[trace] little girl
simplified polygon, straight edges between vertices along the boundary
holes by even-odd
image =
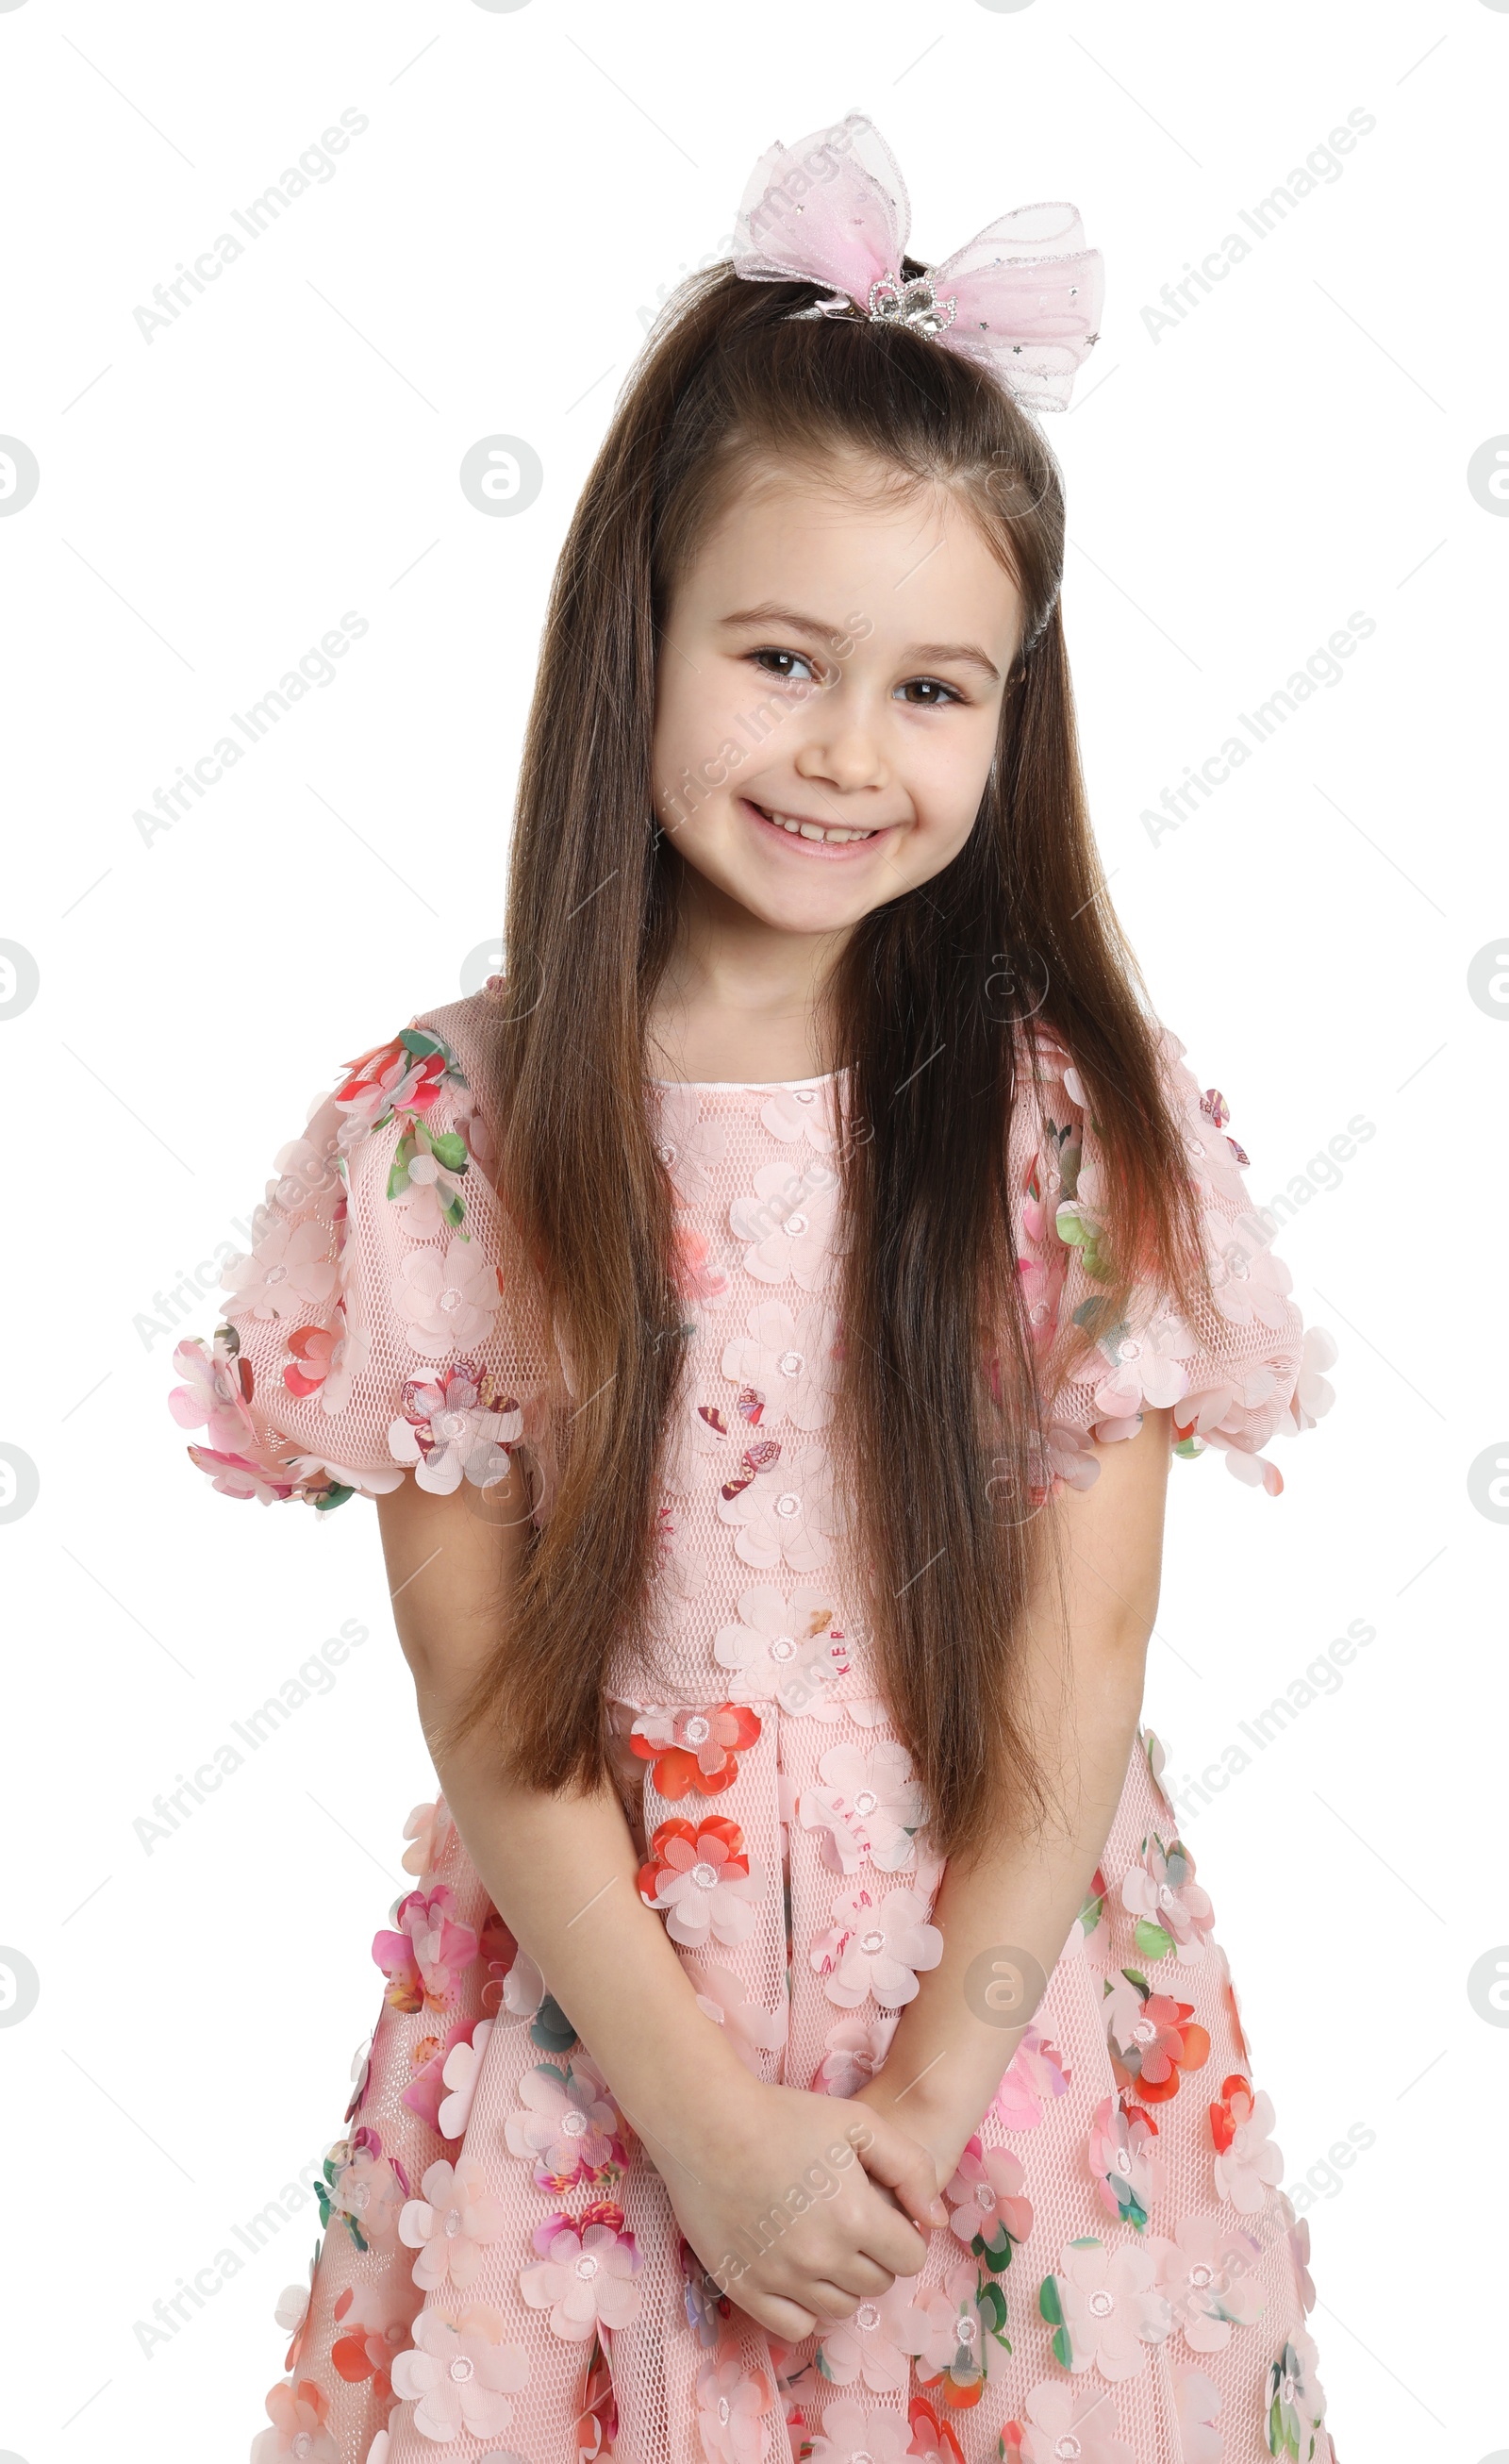
[[[1069,207],[1023,209],[930,271],[908,255],[906,192],[881,138],[857,114],[755,167],[730,262],[682,286],[622,400],[560,554],[523,762],[501,976],[362,1055],[286,1149],[214,1342],[182,1347],[175,1411],[222,1493],[334,1507],[354,1492],[376,1499],[398,1631],[445,1795],[408,1819],[410,1889],[373,1942],[384,2004],[321,2189],[325,2236],[253,2456],[331,2464],[896,2464],[1329,2462],[1306,2255],[1203,1889],[1139,1721],[1170,1458],[1216,1450],[1249,1486],[1282,1488],[1260,1447],[1326,1409],[1330,1338],[1302,1329],[1214,1089],[1199,1091],[1116,929],[1085,815],[1059,600],[1065,520],[1060,474],[1032,414],[1061,406],[1096,331],[1102,269]]]

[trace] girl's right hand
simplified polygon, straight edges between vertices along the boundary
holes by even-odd
[[[926,2230],[946,2220],[931,2155],[897,2126],[864,2104],[749,2079],[732,2113],[723,2104],[711,2128],[692,2130],[676,2153],[651,2141],[649,2146],[685,2235],[716,2284],[760,2325],[791,2343],[855,2311],[861,2299],[885,2293],[896,2277],[916,2275],[927,2257]]]

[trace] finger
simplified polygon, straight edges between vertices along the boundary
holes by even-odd
[[[926,2242],[897,2209],[864,2219],[861,2248],[864,2255],[894,2277],[912,2278],[923,2269],[928,2254]]]
[[[894,2272],[881,2265],[862,2250],[856,2250],[837,2259],[829,2259],[825,2279],[858,2299],[881,2296],[888,2291],[895,2280]]]
[[[830,2279],[812,2279],[805,2288],[820,2321],[835,2321],[852,2318],[858,2306],[859,2297],[846,2291]]]
[[[934,2221],[932,2211],[939,2194],[936,2165],[929,2151],[876,2115],[855,2145],[862,2164],[872,2180],[891,2190],[904,2210],[924,2229]]]
[[[737,2306],[745,2311],[757,2324],[786,2343],[798,2343],[813,2334],[819,2322],[813,2313],[794,2301],[779,2296],[750,2293]]]
[[[927,2258],[927,2241],[882,2186],[870,2184],[866,2176],[850,2229],[853,2248],[894,2277],[911,2277],[919,2273]]]

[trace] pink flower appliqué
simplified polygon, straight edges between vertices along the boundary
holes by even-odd
[[[414,2283],[427,2291],[448,2282],[463,2291],[473,2282],[482,2264],[482,2249],[496,2240],[506,2223],[502,2207],[487,2190],[485,2176],[475,2163],[454,2168],[445,2160],[428,2167],[422,2179],[423,2197],[406,2202],[400,2214],[398,2230],[402,2243],[419,2253],[412,2271]]]
[[[848,1674],[850,1661],[842,1635],[835,1630],[835,1594],[798,1584],[788,1597],[772,1586],[756,1586],[739,1595],[739,1623],[719,1627],[712,1647],[718,1664],[735,1674],[734,1693],[756,1700],[774,1698],[789,1717],[815,1712],[821,1719],[836,1719],[839,1707],[826,1698],[834,1681]]]
[[[1157,2126],[1139,2106],[1124,2110],[1115,2098],[1107,2097],[1101,2101],[1092,2120],[1087,2142],[1087,2162],[1103,2205],[1116,2221],[1128,2224],[1140,2232],[1146,2228],[1150,2204],[1163,2190],[1163,2170],[1156,2145]]]
[[[477,1958],[478,1938],[471,1926],[454,1921],[455,1896],[443,1884],[430,1892],[413,1891],[403,1899],[394,1912],[395,1930],[380,1930],[373,1940],[372,1959],[389,1978],[388,2004],[409,2014],[425,2008],[441,2012],[454,1993],[459,1974]]]
[[[275,1221],[249,1254],[227,1267],[220,1281],[229,1293],[228,1313],[301,1321],[318,1315],[328,1305],[337,1289],[338,1268],[329,1255],[330,1226],[318,1219],[305,1219],[294,1224],[285,1220]]]
[[[1060,2459],[1073,2457],[1076,2464],[1135,2464],[1134,2452],[1121,2437],[1114,2395],[1110,2389],[1076,2388],[1058,2382],[1040,2382],[1030,2390],[1025,2402],[1026,2421],[1009,2422],[1002,2435],[1001,2451],[1008,2464],[1060,2464]]]
[[[914,1861],[914,1837],[926,1820],[926,1799],[913,1772],[910,1754],[901,1742],[883,1738],[867,1754],[862,1747],[848,1743],[832,1749],[820,1760],[819,1772],[824,1786],[801,1791],[798,1811],[802,1828],[821,1831],[824,1859],[833,1871],[852,1875],[865,1859],[883,1872],[894,1872]]]
[[[1163,1308],[1145,1316],[1138,1310],[1137,1330],[1109,1340],[1114,1349],[1114,1366],[1099,1381],[1092,1399],[1098,1421],[1132,1419],[1147,1406],[1154,1408],[1176,1405],[1190,1390],[1190,1374],[1185,1364],[1197,1351],[1196,1339],[1183,1320],[1171,1310]]]
[[[565,2067],[540,2062],[523,2074],[517,2085],[523,2107],[508,2117],[505,2126],[506,2143],[514,2155],[534,2161],[534,2180],[540,2190],[568,2191],[583,2181],[599,2186],[610,2169],[623,2167],[622,2121],[599,2069],[584,2053],[578,2052]]]
[[[334,1417],[347,1408],[354,1380],[371,1358],[371,1335],[366,1328],[349,1326],[342,1301],[337,1300],[335,1325],[308,1324],[296,1328],[287,1340],[291,1358],[282,1371],[283,1382],[290,1393],[302,1399],[318,1393],[324,1412]]]
[[[1175,1949],[1182,1964],[1196,1964],[1204,1959],[1214,1915],[1210,1898],[1194,1880],[1194,1860],[1177,1837],[1167,1844],[1154,1833],[1142,1842],[1142,1862],[1128,1867],[1122,1881],[1123,1904],[1135,1920],[1136,1946],[1145,1958],[1157,1961]]]
[[[833,1538],[846,1528],[846,1517],[831,1456],[823,1445],[812,1444],[782,1454],[729,1497],[717,1494],[717,1513],[722,1521],[736,1528],[735,1551],[744,1562],[762,1570],[785,1564],[798,1573],[814,1573],[830,1563]]]
[[[465,2135],[488,2043],[495,2023],[489,2017],[476,2023],[468,2040],[457,2041],[446,2052],[440,2076],[448,2093],[439,2101],[435,2123],[442,2137],[457,2142]]]
[[[395,1461],[413,1467],[416,1485],[432,1494],[453,1494],[464,1478],[480,1488],[508,1477],[512,1459],[510,1450],[522,1437],[523,1417],[515,1397],[499,1396],[492,1375],[470,1359],[457,1359],[434,1380],[406,1380],[402,1393],[403,1414],[388,1425],[388,1451]]]
[[[1333,2452],[1323,2423],[1326,2398],[1316,2375],[1318,2357],[1314,2342],[1304,2330],[1299,2328],[1268,2369],[1265,2405],[1265,2431],[1270,2453],[1276,2456],[1294,2459],[1296,2464],[1334,2464]]]
[[[1257,2213],[1263,2206],[1266,2190],[1282,2181],[1283,2161],[1279,2149],[1269,2136],[1275,2122],[1274,2105],[1264,2090],[1254,2094],[1249,2082],[1238,2074],[1225,2080],[1221,2103],[1211,2107],[1212,2127],[1217,2149],[1214,2168],[1216,2192],[1242,2214]]]
[[[365,1053],[347,1065],[348,1075],[331,1099],[340,1117],[339,1135],[341,1148],[346,1150],[399,1112],[428,1115],[448,1080],[459,1079],[453,1054],[444,1041],[411,1025],[383,1045]]]
[[[908,2464],[908,2425],[895,2414],[870,2411],[856,2399],[845,2397],[827,2406],[822,2417],[822,2433],[809,2445],[810,2464]]]
[[[1142,2106],[1169,2101],[1177,2094],[1184,2075],[1203,2067],[1212,2051],[1209,2034],[1193,2017],[1193,2007],[1162,1992],[1145,1992],[1134,1972],[1125,1969],[1113,1983],[1108,1979],[1103,2004],[1113,2073],[1120,2088],[1134,2087]]]
[[[449,1240],[443,1253],[433,1248],[416,1246],[405,1254],[390,1286],[393,1309],[406,1324],[410,1348],[423,1358],[438,1361],[487,1340],[492,1331],[502,1292],[500,1272],[479,1244],[458,1237]]]
[[[467,1139],[458,1128],[432,1133],[423,1122],[408,1120],[395,1151],[386,1194],[403,1213],[411,1238],[429,1239],[461,1227],[466,1214],[462,1187],[470,1161]]]
[[[693,1792],[709,1797],[732,1786],[739,1774],[738,1754],[760,1741],[762,1723],[753,1708],[731,1701],[718,1705],[664,1708],[643,1713],[634,1721],[628,1744],[635,1758],[651,1763],[651,1781],[658,1794],[676,1802]]]
[[[1047,2105],[1065,2093],[1073,2076],[1056,2048],[1036,2027],[1028,2027],[1004,2075],[989,2112],[1008,2130],[1025,2131],[1040,2127]]]
[[[285,2372],[292,2373],[295,2370],[307,2331],[318,2250],[317,2244],[316,2257],[310,2261],[308,2280],[306,2284],[286,2286],[281,2293],[273,2314],[276,2322],[292,2339],[284,2361]]]
[[[687,1971],[695,1988],[698,2007],[706,2016],[725,2029],[738,2057],[755,2077],[764,2077],[764,2068],[758,2057],[761,2051],[776,2051],[785,2044],[787,2036],[787,2012],[785,2007],[770,2012],[752,1998],[745,1984],[727,1969],[713,1964],[687,1962]]]
[[[425,2035],[407,2056],[416,2067],[400,2101],[444,2139],[464,2139],[488,2038],[492,2035],[492,2019],[457,2018],[442,2037]]]
[[[951,2409],[968,2409],[979,2402],[988,2382],[1005,2369],[1011,2347],[1006,2335],[1006,2304],[1002,2288],[992,2278],[983,2278],[973,2262],[965,2261],[951,2270],[940,2285],[924,2295],[920,2305],[928,2317],[929,2332],[927,2347],[917,2364],[918,2382],[926,2388],[939,2387],[942,2402]]]
[[[299,2458],[299,2464],[340,2464],[339,2448],[324,2426],[330,2410],[329,2400],[313,2380],[278,2385],[271,2389],[266,2399],[266,2409],[272,2427],[258,2434],[252,2446],[252,2464],[282,2464],[282,2459]]]
[[[519,2271],[519,2292],[529,2307],[550,2310],[549,2326],[558,2337],[570,2342],[584,2342],[601,2325],[609,2329],[629,2325],[639,2316],[643,2295],[637,2277],[640,2262],[634,2236],[602,2223],[588,2224],[580,2233],[562,2219],[559,2229],[549,2233],[547,2259]]]
[[[759,1121],[769,1133],[787,1144],[803,1141],[820,1155],[830,1154],[835,1142],[832,1081],[816,1085],[775,1089],[759,1109]]]
[[[1110,2251],[1098,2238],[1086,2237],[1070,2242],[1061,2253],[1059,2271],[1044,2279],[1039,2292],[1040,2315],[1055,2328],[1051,2349],[1063,2366],[1076,2374],[1095,2365],[1104,2377],[1118,2382],[1140,2374],[1146,2366],[1148,2346],[1163,2343],[1172,2324],[1169,2302],[1156,2288],[1156,2261],[1145,2247],[1127,2243]]]
[[[339,2376],[350,2385],[371,2381],[373,2393],[384,2403],[392,2399],[391,2367],[399,2352],[410,2343],[413,2320],[422,2303],[419,2290],[396,2275],[380,2282],[345,2287],[336,2299],[333,2315],[340,2333],[332,2346],[331,2361]]]
[[[887,2054],[899,2021],[899,2013],[880,2016],[873,2021],[848,2020],[836,2023],[825,2035],[826,2054],[812,2083],[812,2091],[847,2100],[878,2073]]]
[[[757,1904],[764,1889],[764,1872],[757,1859],[745,1856],[742,1830],[725,1817],[707,1817],[694,1825],[675,1818],[659,1825],[650,1843],[650,1859],[641,1870],[638,1886],[645,1903],[666,1914],[669,1937],[689,1948],[704,1948],[711,1938],[727,1946],[740,1945],[754,1931]]]
[[[359,2250],[390,2248],[396,2239],[399,2215],[409,2188],[401,2168],[383,2154],[377,2135],[363,2129],[357,2132],[344,2164],[339,2163],[343,2143],[332,2152],[339,2168],[326,2193],[332,2213],[339,2216]],[[327,2157],[327,2173],[333,2160]]]
[[[860,2379],[874,2392],[901,2392],[908,2384],[910,2359],[924,2352],[929,2340],[930,2323],[926,2313],[915,2305],[918,2277],[897,2278],[884,2296],[862,2299],[852,2317],[829,2328],[818,2345],[818,2366],[822,2378],[845,2387]]]
[[[952,2233],[995,2273],[1003,2273],[1011,2262],[1015,2246],[1026,2240],[1033,2228],[1033,2207],[1025,2195],[1024,2167],[1011,2151],[997,2147],[984,2148],[977,2133],[968,2141],[955,2172],[944,2193],[952,2210],[951,2224]]]
[[[1172,2236],[1148,2241],[1160,2269],[1160,2287],[1169,2300],[1172,2319],[1192,2351],[1202,2354],[1224,2351],[1235,2324],[1255,2325],[1265,2308],[1265,2298],[1255,2275],[1260,2248],[1256,2240],[1209,2215],[1192,2213],[1178,2220]]]
[[[218,1329],[210,1350],[198,1338],[182,1342],[173,1350],[173,1365],[185,1383],[169,1392],[168,1408],[181,1428],[206,1428],[210,1449],[236,1456],[252,1436],[247,1406],[252,1390],[251,1365],[239,1357],[239,1344],[232,1329]]]
[[[713,2464],[760,2464],[766,2450],[766,2419],[774,2400],[768,2380],[745,2369],[734,2354],[715,2352],[698,2370],[695,2386],[699,2427],[706,2454]]]
[[[858,2009],[871,1995],[886,2008],[896,2009],[914,1999],[918,1991],[917,1971],[936,1968],[943,1954],[943,1934],[928,1921],[928,1903],[917,1892],[900,1887],[877,1903],[866,1889],[835,1899],[832,1907],[834,1925],[814,1942],[809,1955],[812,1967],[823,1979],[826,1997],[843,2009]]]
[[[757,1388],[766,1398],[766,1422],[788,1420],[797,1428],[815,1431],[825,1426],[832,1417],[837,1319],[828,1305],[814,1300],[796,1316],[781,1301],[766,1300],[748,1312],[748,1334],[729,1340],[722,1356],[723,1374],[733,1380]]]
[[[511,2399],[528,2387],[530,2362],[523,2345],[504,2343],[505,2322],[495,2309],[473,2303],[453,2317],[438,2309],[425,2309],[414,2322],[414,2349],[397,2356],[392,2366],[393,2388],[402,2400],[415,2402],[413,2426],[421,2435],[439,2442],[453,2440],[464,2431],[479,2437],[497,2437],[508,2430],[514,2411]]]
[[[698,1091],[694,1086],[652,1083],[649,1092],[658,1111],[657,1156],[669,1177],[680,1206],[691,1208],[712,1197],[712,1173],[727,1152],[729,1128],[721,1119],[702,1116]]]
[[[730,1224],[735,1238],[747,1243],[742,1263],[746,1271],[758,1282],[773,1285],[792,1279],[805,1291],[817,1290],[830,1261],[837,1222],[840,1178],[832,1167],[813,1156],[799,1174],[779,1158],[757,1168],[754,1176],[754,1197],[738,1196],[730,1205]]]
[[[440,1797],[434,1801],[419,1804],[411,1811],[404,1829],[404,1837],[407,1843],[401,1859],[403,1870],[417,1878],[433,1877],[455,1839],[454,1825],[444,1799]]]

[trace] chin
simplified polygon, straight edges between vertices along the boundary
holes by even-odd
[[[865,895],[857,885],[796,885],[783,894],[773,891],[769,882],[729,883],[728,893],[748,913],[773,930],[790,934],[824,934],[842,930],[858,921],[873,906],[882,903],[881,897]]]

